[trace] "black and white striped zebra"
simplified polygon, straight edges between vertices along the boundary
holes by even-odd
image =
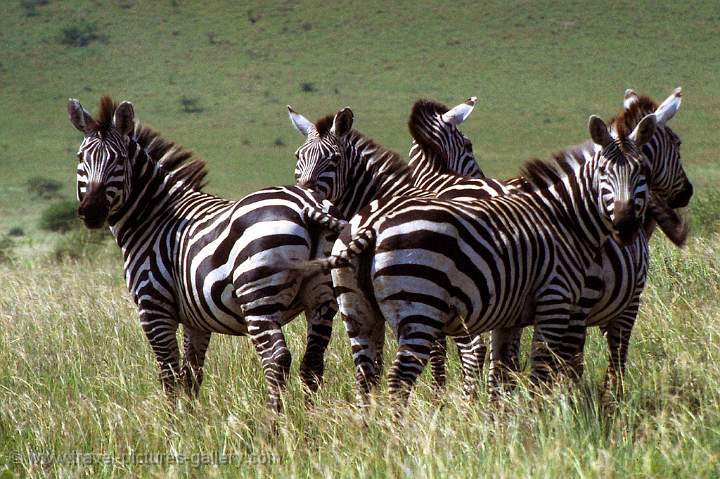
[[[280,394],[286,381],[292,359],[280,327],[304,311],[307,319],[307,347],[300,370],[307,392],[316,391],[323,374],[323,361],[337,308],[328,274],[303,276],[291,271],[277,271],[273,266],[279,261],[327,256],[334,237],[328,238],[337,225],[308,223],[306,210],[328,208],[309,190],[297,186],[265,188],[234,202],[202,192],[205,164],[182,148],[161,138],[156,132],[135,122],[133,106],[127,101],[117,105],[108,97],[103,97],[97,121],[75,100],[70,100],[68,110],[72,124],[85,135],[78,152],[77,183],[80,216],[88,228],[100,228],[106,221],[123,253],[126,284],[139,310],[140,323],[159,364],[161,385],[172,396],[180,382],[192,396],[197,394],[203,378],[203,365],[211,334],[249,335],[261,359],[268,386],[268,404],[274,410],[281,410]],[[184,354],[181,366],[175,331],[183,324]]]
[[[394,195],[433,196],[468,177],[480,178],[484,176],[472,153],[472,144],[457,128],[471,113],[478,99],[473,97],[451,109],[431,100],[421,100],[415,103],[410,117],[409,126],[414,138],[410,151],[410,163],[404,164],[396,153],[385,149],[352,128],[352,113],[347,107],[332,117],[326,117],[314,124],[288,106],[289,115],[294,127],[307,138],[297,151],[296,179],[300,185],[318,187],[322,193],[335,198],[334,204],[347,216],[351,216],[373,200]],[[486,350],[483,343],[472,337],[457,337],[456,341],[462,362],[464,375],[469,388],[477,382]],[[335,289],[341,303],[361,289],[347,285]],[[438,388],[444,384],[444,367],[434,369],[433,379]],[[334,164],[342,165],[338,183],[331,184],[323,179],[335,176]],[[382,349],[384,336],[381,329],[374,338]],[[438,341],[438,350],[444,350],[444,337]],[[377,354],[377,368],[381,369],[382,354]]]
[[[592,308],[587,319],[588,326],[596,326],[600,328],[608,344],[608,367],[605,376],[604,401],[608,401],[611,394],[619,394],[622,390],[621,380],[625,366],[630,338],[640,305],[641,294],[646,283],[649,258],[648,241],[654,227],[655,221],[665,215],[663,205],[672,208],[686,207],[694,192],[682,165],[679,148],[681,143],[678,137],[667,124],[679,109],[681,102],[681,88],[677,89],[659,105],[647,97],[638,95],[631,90],[626,91],[623,111],[611,121],[611,130],[632,131],[645,115],[655,116],[657,126],[653,135],[642,147],[643,154],[650,160],[649,184],[653,198],[645,227],[631,245],[622,248],[614,241],[608,241],[601,258],[602,266],[602,294]],[[519,350],[520,330],[498,330],[493,333],[490,383],[492,387],[510,381],[507,370],[514,372],[519,368],[518,354]],[[681,244],[686,239],[687,225],[673,217],[668,225],[660,224],[663,230],[674,243]],[[583,152],[577,158],[591,154],[594,145],[586,143],[579,146]],[[576,374],[582,375],[582,354],[574,358]],[[447,196],[454,198],[450,191]]]
[[[679,150],[680,140],[667,124],[677,111],[681,101],[681,90],[677,88],[660,106],[647,97],[640,97],[631,90],[626,91],[623,112],[611,121],[612,129],[622,128],[630,132],[647,114],[653,114],[658,122],[654,136],[643,147],[643,153],[650,159],[651,168],[650,185],[654,199],[648,221],[649,226],[654,223],[654,216],[665,216],[664,231],[677,244],[683,242],[687,232],[686,225],[675,217],[669,218],[659,204],[666,202],[672,207],[685,207],[692,195],[692,187],[682,167]],[[647,271],[647,239],[644,233],[631,245],[622,249],[613,240],[609,241],[603,256],[603,294],[588,318],[588,324],[600,327],[608,342],[609,354],[609,365],[606,375],[606,392],[617,391],[617,384],[613,387],[624,368],[629,340],[639,306],[640,295],[644,287]],[[494,360],[491,366],[491,386],[510,380],[503,367],[518,370],[519,330],[509,331],[496,331]],[[438,194],[440,198],[458,200],[487,198],[512,191],[523,184],[522,177],[499,183],[488,180],[487,186],[483,182],[471,181],[463,182],[446,189]],[[430,357],[434,377],[442,376],[444,357],[442,348],[434,348]],[[593,154],[596,147],[591,141],[577,147],[584,152],[575,156],[582,159]],[[575,358],[577,375],[582,373],[582,356]],[[484,353],[467,356],[467,361],[482,358]],[[476,337],[477,351],[484,351],[482,342]],[[506,366],[498,368],[498,361]]]
[[[375,344],[373,336],[384,319],[398,337],[399,347],[390,372],[390,395],[404,400],[429,357],[432,344],[440,334],[463,335],[535,323],[532,381],[539,382],[558,366],[555,358],[568,359],[576,355],[584,337],[586,307],[581,301],[595,285],[586,281],[600,274],[597,257],[610,235],[625,244],[632,241],[641,227],[648,196],[646,177],[648,165],[636,144],[644,144],[654,133],[655,118],[649,115],[632,133],[622,132],[614,139],[601,119],[592,117],[589,125],[592,138],[601,148],[583,161],[568,158],[579,150],[567,152],[552,165],[536,161],[527,164],[523,191],[486,200],[452,201],[413,197],[391,198],[373,203],[373,221],[365,221],[358,231],[361,214],[351,219],[351,238],[336,242],[331,258],[314,263],[327,268],[354,264],[360,283],[368,284],[374,309],[343,317],[351,342],[361,398],[377,380],[374,368]],[[332,276],[337,289],[336,269]]]

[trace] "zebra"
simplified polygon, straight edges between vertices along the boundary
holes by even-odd
[[[377,380],[374,368],[375,342],[372,337],[385,319],[400,343],[388,376],[390,397],[404,404],[439,334],[463,335],[535,323],[531,380],[535,384],[545,383],[551,372],[558,372],[560,364],[575,356],[584,339],[586,306],[580,301],[596,286],[591,279],[601,275],[597,257],[610,236],[622,244],[629,244],[640,230],[648,199],[647,174],[650,166],[638,148],[652,137],[657,122],[650,114],[631,132],[620,130],[615,138],[601,119],[592,115],[589,124],[591,139],[600,146],[590,158],[571,158],[582,152],[573,149],[555,157],[554,164],[533,160],[525,165],[523,191],[476,201],[453,201],[409,196],[378,201],[371,205],[373,220],[364,222],[359,230],[361,214],[352,219],[335,244],[331,258],[313,261],[311,267],[333,268],[333,281],[337,289],[336,267],[353,265],[363,283],[368,284],[375,308],[362,314],[342,315],[351,343],[360,398],[364,398]]]
[[[407,164],[401,161],[398,154],[384,148],[352,128],[353,115],[349,107],[340,111],[333,117],[325,117],[314,124],[288,106],[289,117],[294,127],[307,139],[297,150],[296,178],[299,185],[310,187],[324,183],[311,175],[313,171],[340,157],[348,157],[345,167],[353,170],[349,175],[354,188],[342,188],[347,194],[333,202],[346,218],[353,215],[373,199],[397,195],[432,196],[459,181],[465,181],[465,177],[483,178],[484,174],[478,165],[472,152],[472,144],[457,128],[471,113],[477,102],[477,97],[472,97],[451,109],[432,100],[420,100],[415,103],[410,116],[409,127],[414,138],[410,151],[410,160]],[[480,375],[485,353],[484,343],[473,337],[455,337],[468,390],[472,390]],[[444,366],[433,370],[433,378],[437,390],[445,383]],[[340,287],[335,289],[341,301],[348,301],[342,297],[361,291],[357,288]],[[384,336],[382,329],[375,336],[379,349],[383,346]],[[382,368],[382,353],[376,356],[378,370]],[[444,350],[445,341],[442,337],[438,342],[438,350]],[[323,171],[322,176],[331,175],[332,171]],[[319,191],[327,196],[331,191]],[[300,172],[310,172],[309,176]]]
[[[644,116],[653,113],[658,123],[652,139],[641,148],[652,164],[650,183],[653,195],[646,227],[650,229],[656,218],[663,218],[660,225],[670,240],[679,245],[684,242],[688,225],[658,205],[668,200],[672,208],[685,207],[692,195],[692,186],[682,168],[679,151],[680,139],[666,124],[678,111],[681,100],[681,88],[677,88],[660,106],[648,97],[641,97],[631,90],[626,91],[622,113],[610,121],[613,129],[621,127],[631,131]],[[639,306],[640,295],[644,287],[647,270],[647,244],[651,231],[636,239],[633,245],[621,249],[613,240],[609,241],[603,256],[603,277],[604,293],[588,318],[588,324],[600,327],[607,340],[610,360],[606,374],[604,391],[606,396],[613,391],[617,396],[621,389],[618,379],[622,377],[630,335]],[[518,372],[519,330],[509,331],[497,331],[495,335],[495,353],[491,364],[490,385],[492,391],[510,382],[509,372]],[[523,178],[514,178],[500,183],[494,182],[488,185],[475,181],[463,182],[446,189],[438,194],[439,198],[457,200],[485,198],[508,193],[523,185]],[[431,352],[430,361],[434,377],[442,374],[444,363],[444,349],[436,346]],[[466,360],[484,359],[484,345],[479,337],[474,337],[475,342],[482,353]],[[588,142],[578,147],[586,151],[583,156],[593,154],[594,143]],[[575,357],[576,375],[582,375],[582,355]],[[482,363],[475,368],[482,369]]]
[[[203,377],[203,366],[211,334],[249,335],[260,358],[267,385],[267,401],[271,411],[282,411],[281,393],[286,383],[292,358],[280,328],[303,311],[307,319],[307,346],[299,372],[308,396],[318,389],[323,376],[324,354],[331,335],[333,319],[337,311],[329,274],[301,276],[291,271],[273,271],[273,264],[280,259],[326,257],[341,223],[314,224],[306,213],[311,209],[327,210],[333,216],[340,215],[310,190],[295,186],[270,187],[252,193],[235,202],[203,192],[206,164],[181,147],[161,137],[157,132],[136,122],[131,102],[116,103],[107,95],[100,100],[99,115],[95,120],[76,99],[69,99],[68,110],[71,123],[85,135],[78,151],[77,184],[78,214],[88,228],[101,228],[106,222],[123,254],[126,285],[139,311],[140,324],[156,357],[161,385],[171,399],[181,385],[191,397],[197,396]],[[184,356],[180,365],[176,330],[182,322]]]
[[[676,218],[666,219],[673,213],[666,208],[679,208],[687,206],[693,194],[693,187],[683,169],[679,150],[681,141],[667,124],[681,106],[682,88],[677,88],[659,105],[647,96],[640,96],[632,90],[626,90],[624,100],[624,110],[610,121],[615,135],[618,129],[630,132],[646,115],[654,115],[657,125],[654,135],[642,147],[643,154],[650,160],[651,167],[649,181],[653,198],[644,228],[630,246],[622,247],[610,239],[606,245],[601,258],[603,292],[591,309],[587,318],[587,325],[599,327],[608,344],[608,366],[605,373],[602,402],[607,405],[614,397],[620,397],[623,390],[622,380],[624,373],[631,333],[639,310],[641,295],[646,283],[649,259],[648,241],[653,231],[656,220],[660,220],[661,228],[674,243],[680,246],[684,243],[687,233],[687,223]],[[505,330],[500,329],[493,332],[493,344],[491,349],[490,386],[493,391],[513,383],[512,378],[519,369],[518,355],[521,329]],[[576,376],[582,376],[583,361],[582,348],[573,361]],[[593,145],[585,144],[580,146],[587,156]],[[454,198],[453,193],[449,191],[447,198]]]

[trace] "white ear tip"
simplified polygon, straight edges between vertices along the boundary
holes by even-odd
[[[636,92],[632,89],[626,89],[625,91],[624,98],[627,99],[634,96],[637,96]]]

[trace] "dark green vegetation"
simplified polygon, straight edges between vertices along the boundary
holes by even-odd
[[[0,278],[0,466],[34,475],[80,473],[162,475],[164,468],[117,463],[88,467],[30,465],[29,454],[94,453],[239,453],[244,474],[273,475],[437,476],[491,474],[498,476],[717,476],[720,459],[719,366],[720,199],[713,189],[719,182],[717,126],[720,122],[720,7],[711,1],[704,4],[640,2],[511,3],[347,2],[257,2],[237,7],[234,2],[22,0],[3,2],[0,18],[0,258]],[[235,199],[259,187],[292,182],[293,151],[302,141],[287,119],[287,102],[311,119],[351,105],[357,128],[404,155],[410,142],[405,123],[414,99],[428,96],[452,105],[474,94],[481,102],[463,127],[485,172],[497,176],[511,176],[528,156],[544,157],[561,147],[587,139],[586,120],[592,112],[608,118],[619,111],[626,87],[663,99],[678,85],[684,88],[683,106],[670,125],[683,139],[683,159],[698,192],[690,207],[694,237],[685,251],[678,251],[659,238],[654,240],[652,274],[629,360],[628,394],[613,425],[603,425],[594,410],[605,361],[602,340],[595,330],[588,345],[587,391],[569,396],[559,390],[557,406],[546,406],[538,417],[521,389],[504,412],[489,408],[484,397],[477,406],[465,407],[456,391],[440,412],[429,400],[425,381],[403,427],[381,409],[364,426],[352,406],[352,365],[340,323],[327,358],[327,383],[316,409],[305,412],[295,368],[278,440],[268,435],[260,367],[248,340],[222,337],[211,345],[206,382],[198,405],[182,404],[175,414],[191,418],[167,419],[151,355],[125,290],[117,248],[98,235],[75,229],[61,235],[40,230],[42,212],[74,196],[75,153],[82,137],[67,121],[66,98],[77,97],[92,112],[103,93],[134,102],[137,116],[209,162],[210,191]],[[298,320],[287,332],[295,359],[301,355],[304,324]],[[235,476],[236,468],[207,468],[203,472]],[[450,385],[459,384],[457,364],[452,361]],[[197,473],[188,465],[174,467],[171,473]],[[267,453],[278,459],[273,465],[261,464]]]

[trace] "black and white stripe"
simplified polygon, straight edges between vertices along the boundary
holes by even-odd
[[[107,221],[123,253],[126,284],[138,308],[141,325],[155,354],[164,388],[173,395],[180,381],[190,394],[197,394],[202,381],[204,360],[211,334],[249,335],[260,357],[268,386],[268,402],[273,411],[281,408],[280,398],[292,360],[280,327],[304,311],[308,322],[307,345],[300,372],[308,393],[317,389],[322,378],[324,353],[331,335],[332,322],[337,310],[329,274],[303,276],[292,271],[278,271],[275,264],[284,261],[327,256],[339,225],[308,223],[308,209],[331,210],[312,191],[296,186],[265,188],[234,202],[201,192],[205,164],[144,126],[135,123],[132,104],[125,102],[117,106],[106,96],[101,102],[99,120],[94,120],[75,99],[68,106],[72,123],[86,135],[78,151],[77,188],[80,214],[88,227],[99,228]],[[176,330],[183,323],[184,353],[181,365]]]
[[[360,283],[368,284],[375,309],[343,316],[351,340],[360,392],[363,397],[376,381],[374,334],[385,319],[401,342],[390,375],[391,393],[404,397],[429,357],[431,346],[440,334],[464,335],[535,322],[536,326],[532,376],[535,381],[545,378],[549,370],[555,370],[554,355],[567,359],[576,354],[584,336],[584,289],[597,287],[585,280],[599,275],[598,254],[611,234],[627,243],[639,229],[647,198],[646,164],[632,139],[644,144],[654,130],[654,118],[647,118],[631,135],[612,138],[601,119],[593,117],[590,134],[601,147],[593,157],[582,161],[559,158],[554,168],[539,162],[529,164],[523,191],[487,200],[456,202],[414,197],[392,198],[373,203],[374,221],[361,223],[362,213],[351,219],[351,233],[344,231],[334,248],[332,257],[315,263],[324,267],[354,266],[333,271],[333,280],[337,288],[337,271],[357,271]],[[612,195],[603,197],[601,191],[612,190]],[[342,248],[343,235],[347,246]]]

